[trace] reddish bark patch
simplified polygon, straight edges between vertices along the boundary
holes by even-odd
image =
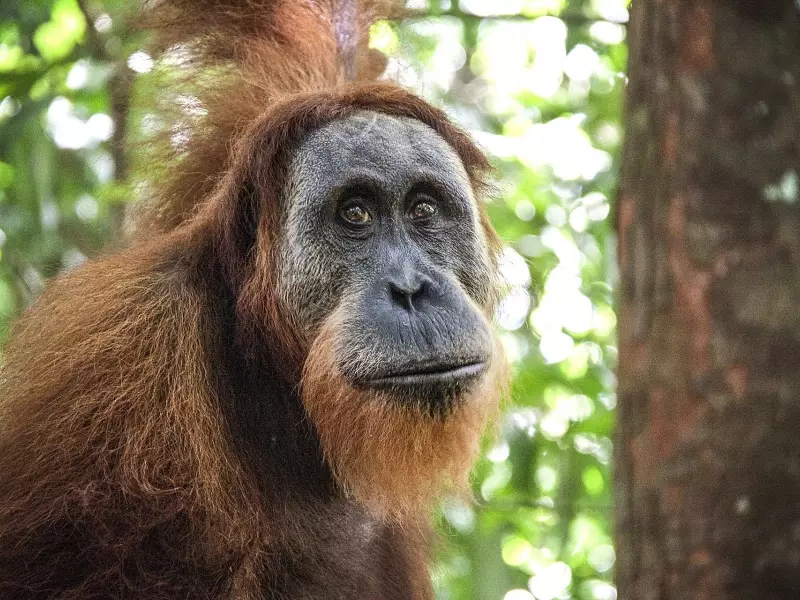
[[[635,210],[636,202],[635,198],[623,192],[620,196],[619,200],[618,217],[618,230],[620,234],[619,249],[618,248],[620,266],[623,270],[627,268],[629,258],[627,248],[627,243],[630,226],[635,222]]]
[[[684,27],[684,33],[682,46],[681,63],[685,68],[696,71],[704,71],[712,69],[715,65],[715,60],[713,44],[714,40],[714,22],[711,8],[707,2],[702,2],[688,8],[683,15]]]
[[[674,167],[677,162],[679,153],[680,131],[680,119],[677,112],[673,111],[668,117],[664,133],[663,144],[663,154],[664,166],[668,168]]]
[[[711,366],[709,349],[713,326],[712,318],[709,307],[709,292],[712,279],[710,272],[697,268],[689,255],[686,243],[686,225],[685,202],[677,197],[670,202],[668,220],[668,241],[669,263],[675,286],[675,301],[674,314],[684,325],[688,334],[690,365],[696,375],[708,373]]]
[[[728,387],[736,399],[740,400],[746,397],[748,385],[748,372],[745,366],[737,365],[728,370],[726,379]]]

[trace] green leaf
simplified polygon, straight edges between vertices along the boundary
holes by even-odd
[[[56,0],[53,5],[51,20],[38,27],[34,35],[34,42],[39,52],[45,60],[52,62],[65,58],[71,54],[74,48],[83,38],[86,28],[86,22],[81,12],[76,0]]]
[[[0,189],[4,189],[9,187],[13,184],[15,175],[15,170],[10,164],[0,161]]]

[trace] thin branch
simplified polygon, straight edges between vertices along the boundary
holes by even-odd
[[[529,498],[523,498],[518,497],[507,499],[495,499],[484,501],[478,501],[477,507],[492,510],[510,511],[522,508],[537,509],[542,509],[555,512],[563,513],[567,504],[563,502],[548,500],[540,500]],[[613,507],[612,503],[605,501],[597,501],[591,498],[579,498],[568,504],[574,509],[586,511],[591,510],[601,512],[609,512]]]
[[[627,21],[618,21],[574,12],[566,13],[547,13],[536,15],[504,14],[482,16],[466,12],[459,9],[450,9],[433,13],[426,11],[413,11],[404,16],[402,20],[420,21],[440,17],[454,17],[465,22],[478,23],[486,21],[527,22],[545,16],[555,17],[563,21],[569,26],[579,27],[588,26],[600,22],[609,22],[627,27]]]
[[[14,255],[14,253],[7,253],[5,257],[5,262],[9,267],[15,283],[12,287],[17,305],[16,310],[20,312],[29,305],[33,298],[37,297],[37,293],[33,290],[25,276],[19,260]]]
[[[110,144],[110,148],[115,167],[114,179],[118,183],[122,183],[127,179],[128,169],[126,152],[127,132],[127,123],[130,106],[133,79],[132,74],[128,68],[123,54],[117,55],[110,53],[101,33],[94,26],[95,19],[88,7],[87,0],[77,0],[80,9],[87,23],[87,44],[94,58],[114,65],[114,70],[109,80],[109,91],[112,121],[114,125],[114,131]],[[111,208],[111,220],[112,239],[119,239],[123,229],[125,206],[116,202]]]
[[[100,60],[110,62],[115,62],[116,58],[108,54],[104,41],[94,25],[95,21],[89,10],[86,0],[77,0],[78,5],[82,14],[86,22],[87,41],[87,45],[90,49],[93,56]]]

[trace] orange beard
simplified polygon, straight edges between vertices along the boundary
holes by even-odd
[[[341,375],[336,359],[336,335],[342,321],[337,310],[325,322],[313,343],[304,367],[302,382],[302,396],[305,409],[317,431],[323,452],[341,488],[351,497],[381,518],[401,520],[430,509],[444,490],[464,490],[468,483],[469,470],[478,452],[481,433],[487,420],[496,410],[503,386],[503,363],[498,345],[490,368],[470,389],[452,402],[452,408],[443,416],[432,416],[408,399],[393,398],[386,392],[353,388]]]

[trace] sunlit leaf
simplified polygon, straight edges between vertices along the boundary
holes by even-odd
[[[86,27],[86,23],[76,0],[56,0],[53,4],[51,20],[39,26],[34,36],[34,42],[40,54],[48,61],[56,61],[69,55],[77,43],[82,40]]]
[[[10,164],[0,161],[0,189],[8,188],[13,184],[15,173],[14,168]]]

